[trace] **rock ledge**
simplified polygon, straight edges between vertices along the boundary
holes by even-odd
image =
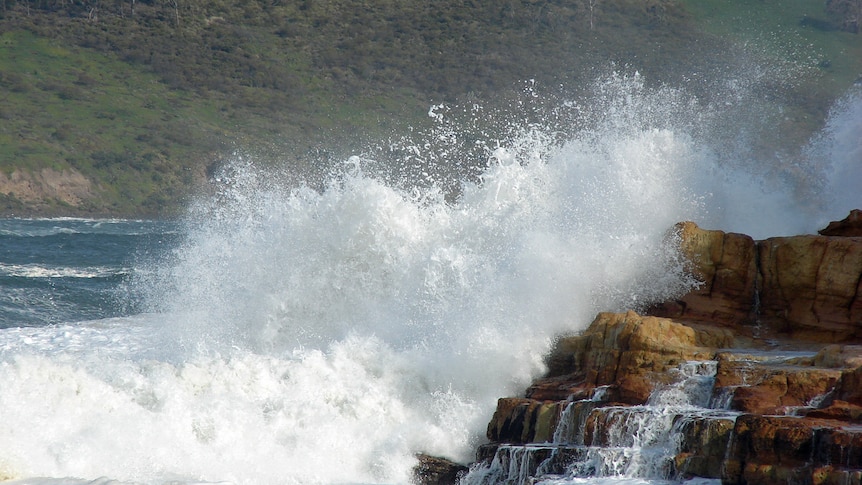
[[[862,237],[862,212],[854,210],[846,220],[832,223],[818,235],[772,238],[757,242],[746,235],[704,230],[687,221],[674,227],[691,270],[704,284],[677,300],[662,303],[643,313],[600,313],[582,334],[559,339],[548,358],[548,374],[532,384],[522,397],[501,398],[486,431],[490,443],[479,448],[475,466],[515,470],[522,476],[575,473],[572,463],[586,463],[585,455],[595,448],[620,446],[615,440],[634,439],[610,435],[615,426],[655,404],[656,396],[689,380],[698,366],[709,368],[709,413],[692,416],[676,415],[668,425],[678,437],[676,453],[661,465],[664,476],[673,479],[700,477],[721,479],[723,484],[862,483]]]

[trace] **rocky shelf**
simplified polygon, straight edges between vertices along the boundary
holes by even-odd
[[[487,429],[488,444],[481,446],[466,481],[470,483],[531,483],[540,477],[623,476],[677,480],[698,477],[720,479],[723,484],[862,483],[862,213],[858,210],[815,235],[770,238],[759,242],[745,235],[701,229],[691,222],[677,224],[674,233],[693,273],[704,283],[678,300],[665,302],[644,312],[601,313],[581,335],[560,338],[548,358],[548,374],[530,385],[523,397],[501,398]],[[425,483],[452,483],[467,474],[463,466],[435,463],[434,474],[426,456],[416,480]]]

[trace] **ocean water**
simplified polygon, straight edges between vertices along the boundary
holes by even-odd
[[[707,103],[679,87],[652,87],[637,73],[616,73],[598,78],[587,94],[560,102],[554,120],[501,120],[502,131],[481,134],[457,118],[495,116],[479,107],[431,107],[435,128],[359,149],[316,186],[280,183],[280,176],[240,154],[216,176],[216,193],[198,198],[179,221],[59,220],[0,220],[0,477],[16,484],[201,483],[268,484],[408,483],[417,452],[470,462],[499,397],[517,395],[544,370],[543,357],[556,336],[584,329],[598,311],[638,308],[682,293],[697,283],[683,271],[669,229],[678,221],[693,220],[703,227],[748,233],[756,238],[813,232],[862,204],[862,96],[855,88],[837,101],[826,126],[791,155],[758,157],[747,141],[770,126],[774,115],[734,82]],[[560,479],[567,483],[657,483],[638,476]]]

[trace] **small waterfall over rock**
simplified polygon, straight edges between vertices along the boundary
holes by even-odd
[[[737,413],[708,407],[713,400],[713,387],[717,365],[716,361],[683,362],[668,373],[670,380],[656,387],[646,404],[633,406],[610,403],[605,388],[600,388],[589,398],[570,402],[560,412],[552,440],[544,443],[508,444],[498,446],[491,458],[473,468],[462,483],[472,485],[498,484],[502,483],[516,485],[582,477],[620,477],[671,480],[685,477],[691,467],[698,476],[720,477],[720,470],[708,459],[718,453],[723,456]]]

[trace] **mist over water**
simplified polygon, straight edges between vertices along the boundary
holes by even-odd
[[[445,106],[430,109],[437,128],[383,143],[345,161],[322,188],[288,186],[275,174],[238,155],[217,177],[218,193],[199,200],[188,212],[183,243],[136,281],[151,314],[83,325],[27,329],[3,334],[0,400],[0,475],[94,478],[102,476],[134,482],[329,483],[406,483],[418,451],[469,462],[500,396],[517,395],[544,370],[543,357],[557,335],[583,330],[598,311],[634,309],[680,294],[695,285],[673,250],[672,225],[690,219],[704,227],[749,233],[756,238],[813,231],[861,206],[860,95],[852,92],[836,106],[824,131],[794,158],[754,159],[744,136],[765,129],[737,92],[732,102],[706,103],[676,87],[649,87],[637,74],[614,74],[597,81],[587,97],[562,102],[553,121],[500,123],[507,129],[482,136],[480,120],[462,132]],[[406,163],[397,170],[380,162],[395,152]],[[465,112],[491,116],[476,105]],[[26,434],[15,423],[30,422]]]
[[[826,176],[822,186],[823,195],[825,199],[822,210],[830,216],[839,217],[844,213],[862,207],[862,86],[858,86],[838,101],[832,110],[825,128],[808,146],[806,154],[813,163],[823,163]]]

